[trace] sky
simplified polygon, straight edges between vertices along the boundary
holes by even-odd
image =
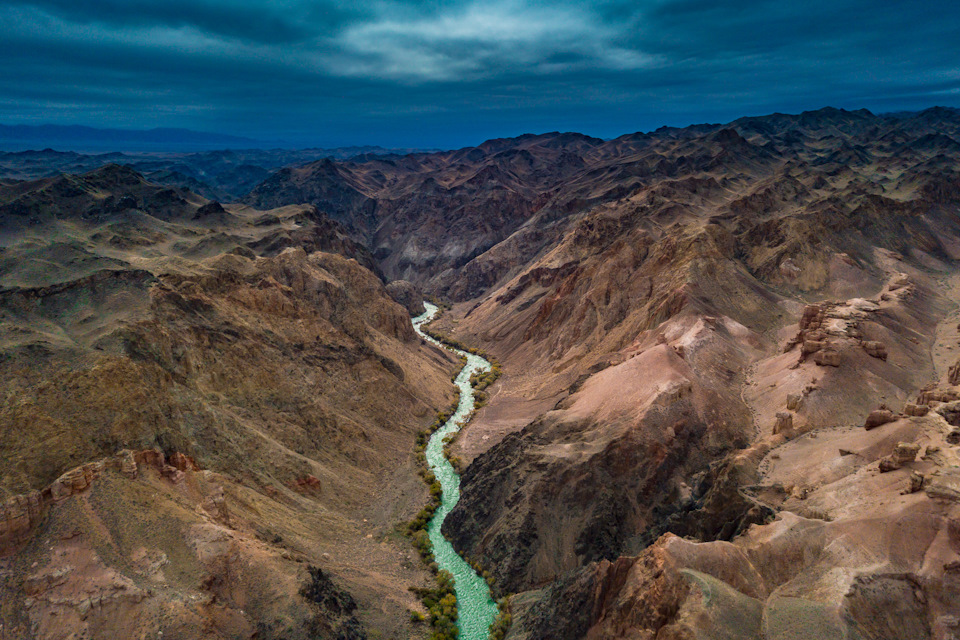
[[[935,105],[960,106],[960,4],[956,0],[915,2],[864,0],[590,0],[547,2],[524,0],[428,0],[422,2],[297,0],[4,0],[0,6],[0,124],[74,124],[119,128],[180,127],[280,141],[299,147],[374,144],[391,147],[452,148],[528,132],[577,131],[600,137],[781,111],[791,113],[828,106],[886,111],[921,109]]]

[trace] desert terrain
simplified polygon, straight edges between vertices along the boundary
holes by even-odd
[[[85,173],[6,179],[0,190],[0,494],[5,499],[0,540],[3,633],[12,638],[146,637],[161,628],[165,638],[429,638],[430,628],[411,619],[424,608],[413,591],[433,580],[404,531],[430,497],[418,474],[417,437],[452,400],[456,358],[418,338],[411,324],[424,296],[448,308],[432,329],[491,356],[503,369],[450,451],[463,462],[459,501],[442,525],[455,550],[490,573],[495,597],[510,596],[512,639],[849,638],[960,638],[960,111],[943,107],[892,115],[827,108],[599,139],[575,133],[524,135],[451,151],[322,159],[279,167],[246,192],[220,202],[114,163]]]

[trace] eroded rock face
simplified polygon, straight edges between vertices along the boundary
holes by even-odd
[[[899,469],[904,465],[915,460],[920,450],[920,445],[915,443],[898,442],[892,454],[882,459],[880,465],[880,472],[887,472]]]
[[[66,472],[44,489],[10,497],[0,508],[0,555],[14,551],[24,542],[42,521],[45,513],[49,508],[89,489],[104,472],[113,470],[132,480],[138,477],[141,465],[148,465],[176,483],[182,478],[173,473],[182,473],[176,468],[165,464],[163,453],[159,450],[135,451],[124,449],[114,456],[86,464]],[[197,466],[189,457],[177,452],[171,458],[185,470],[197,471]]]
[[[924,475],[918,472],[912,472],[910,478],[910,482],[908,490],[909,493],[915,493],[923,489],[926,480]]]
[[[308,566],[309,579],[301,590],[302,596],[322,609],[311,624],[311,631],[319,636],[335,637],[339,640],[364,640],[368,637],[356,616],[357,604],[349,594],[341,589],[318,567]]]
[[[868,430],[873,429],[896,420],[896,417],[893,412],[887,409],[879,409],[873,411],[868,415],[864,424],[864,428]]]
[[[824,318],[824,309],[819,305],[807,305],[804,309],[799,322],[799,328],[801,332],[806,331],[815,331],[821,328]]]
[[[505,282],[449,320],[458,337],[481,343],[503,360],[507,374],[498,398],[470,429],[487,429],[470,444],[474,459],[463,478],[463,513],[453,513],[449,531],[459,548],[508,576],[507,590],[528,589],[523,597],[538,601],[518,615],[517,637],[762,637],[788,637],[795,628],[826,637],[896,637],[925,630],[922,619],[937,620],[952,604],[948,598],[929,610],[904,607],[906,622],[872,615],[884,606],[883,592],[900,593],[902,580],[841,554],[810,570],[799,546],[818,554],[834,543],[849,551],[848,538],[874,536],[873,520],[895,522],[915,508],[936,518],[943,536],[950,516],[933,508],[924,490],[909,492],[913,470],[925,476],[955,458],[947,446],[926,460],[890,455],[899,442],[941,443],[953,413],[928,411],[955,395],[947,388],[921,390],[943,366],[931,356],[952,296],[910,255],[900,225],[914,225],[930,251],[946,256],[956,233],[934,210],[932,192],[908,202],[870,191],[854,204],[844,196],[820,200],[836,178],[792,168],[730,200],[700,175],[639,183],[636,193],[586,212],[531,265],[516,267],[522,233],[478,259],[491,274],[503,265]],[[705,377],[739,386],[720,359],[705,357],[707,334],[724,331],[761,335],[787,348],[759,344],[749,367],[729,366],[747,379],[739,390],[756,417],[740,424],[753,430],[740,451],[721,453],[709,470],[675,472],[649,449],[640,448],[647,462],[625,472],[596,452],[614,449],[616,421],[594,415],[607,403],[646,406],[639,388],[623,381],[624,364],[661,348],[692,367],[692,397],[702,392]],[[715,563],[682,566],[692,574],[708,574],[688,601],[666,605],[665,621],[653,623],[661,604],[633,599],[630,589],[593,600],[614,578],[575,545],[585,529],[605,543],[604,560],[617,565],[667,532],[698,537],[700,554],[726,540],[788,538],[798,546],[731,559],[723,567],[776,566],[779,574],[751,582],[770,585],[768,594],[749,594],[718,574]],[[707,627],[715,611],[704,611],[702,594],[730,593],[720,611],[750,611],[737,626]],[[596,471],[603,463],[631,482],[648,467],[664,475],[662,494],[636,486],[617,494],[617,477]],[[642,448],[653,434],[679,434],[668,421],[655,422],[640,408],[632,416]],[[746,533],[741,515],[755,508],[794,514],[802,525],[786,527],[759,517]],[[868,429],[851,429],[883,402],[898,407],[917,398],[906,419],[888,410],[868,420]],[[909,559],[889,573],[919,573],[927,548],[910,548]],[[645,383],[663,392],[665,407],[680,405],[654,366]],[[753,149],[726,133],[711,140],[749,155]],[[690,449],[700,448],[725,418],[714,417]],[[512,385],[544,396],[538,405],[517,393],[505,401]],[[737,399],[718,395],[711,404],[720,412],[737,405]],[[631,502],[638,491],[657,506],[647,513]],[[720,468],[738,469],[729,485],[721,484]],[[896,469],[880,475],[877,467],[888,454]],[[922,586],[924,595],[940,589],[941,575]],[[859,172],[838,162],[835,168],[852,178]],[[858,612],[843,609],[848,591]],[[795,436],[785,437],[786,418],[789,414]],[[511,419],[516,411],[530,411],[528,420]],[[768,136],[754,129],[748,144]],[[936,239],[940,228],[948,229],[945,242]],[[861,587],[853,588],[857,574],[865,574]],[[749,160],[765,167],[759,153]],[[727,547],[718,558],[739,552]],[[598,398],[587,409],[585,395]],[[887,504],[904,510],[887,514]],[[595,387],[606,380],[606,394]],[[477,442],[487,435],[493,446]]]
[[[888,356],[885,345],[878,341],[865,341],[861,343],[863,348],[871,357],[877,358],[882,360],[886,360]]]
[[[948,373],[948,381],[953,385],[960,385],[960,361],[950,366]]]
[[[909,416],[920,417],[926,415],[929,411],[929,407],[926,405],[920,405],[912,403],[908,403],[904,405],[903,414]]]
[[[927,478],[924,487],[926,494],[932,498],[950,502],[960,502],[960,468],[953,467],[939,470]]]
[[[858,298],[851,298],[845,302],[806,306],[798,324],[799,331],[786,345],[784,351],[789,353],[796,345],[800,345],[800,359],[798,364],[802,363],[809,357],[819,366],[840,367],[842,360],[840,351],[857,343],[869,356],[885,361],[888,356],[887,348],[882,342],[875,340],[863,340],[862,321],[880,308],[876,302]]]
[[[914,461],[919,453],[920,449],[920,445],[916,443],[899,442],[896,446],[892,455],[894,460],[899,464],[903,464]]]
[[[706,471],[703,465],[709,441],[721,436],[722,424],[705,420],[712,407],[731,407],[733,417],[740,408],[723,385],[694,373],[690,363],[710,360],[729,362],[735,356],[735,338],[716,322],[691,324],[690,343],[682,358],[674,347],[650,335],[650,346],[634,357],[600,371],[540,419],[500,443],[468,466],[461,482],[461,501],[445,521],[444,530],[461,550],[492,568],[500,588],[513,592],[541,583],[587,561],[614,558],[631,542],[629,532],[636,533],[670,520],[673,526],[711,537],[731,537],[751,522],[762,521],[767,514],[736,494],[736,483],[752,471],[748,461]],[[548,457],[556,450],[582,452],[574,459]],[[684,481],[696,472],[694,488],[683,488]],[[549,530],[566,532],[559,538],[536,533]],[[609,398],[608,391],[617,388],[617,399]],[[545,511],[540,505],[564,505]]]
[[[387,284],[386,289],[391,298],[408,310],[411,316],[414,317],[421,315],[425,312],[425,308],[423,304],[423,295],[421,290],[411,283],[403,280],[396,280]]]
[[[841,358],[838,351],[831,349],[821,348],[816,351],[813,356],[813,360],[817,365],[822,366],[839,367],[841,363]]]
[[[788,412],[778,412],[776,416],[777,420],[773,430],[774,434],[793,434],[793,415]]]
[[[517,633],[525,638],[582,637],[602,639],[658,637],[802,637],[814,628],[833,634],[828,637],[934,638],[929,620],[939,609],[931,596],[940,583],[910,572],[874,573],[868,568],[814,601],[798,595],[782,596],[772,592],[773,586],[792,583],[783,561],[778,562],[767,554],[786,551],[777,541],[748,536],[732,545],[721,543],[697,545],[667,536],[639,556],[591,566],[539,593],[520,617]],[[551,618],[548,612],[564,601],[578,603],[565,614]],[[807,571],[815,571],[817,560],[799,568],[796,580]],[[807,528],[794,520],[788,527],[796,534]],[[805,632],[795,636],[798,623],[802,622]]]
[[[336,616],[300,595],[304,563],[318,567],[370,614],[378,631],[403,635],[416,597],[406,589],[427,579],[427,571],[408,560],[406,548],[381,545],[366,533],[413,516],[427,498],[410,459],[416,431],[431,421],[436,407],[449,405],[451,361],[438,351],[421,349],[407,311],[390,298],[380,278],[360,263],[369,253],[336,231],[337,225],[311,208],[296,205],[268,213],[229,205],[218,211],[193,194],[177,198],[125,170],[20,185],[13,203],[26,211],[0,220],[11,239],[1,259],[17,266],[0,270],[0,387],[19,399],[0,408],[0,611],[5,637],[156,637],[200,638],[208,636],[304,639],[327,635]],[[128,191],[147,212],[100,206],[101,197],[119,199]],[[33,226],[30,242],[14,233],[19,225]],[[342,247],[344,255],[315,250]]]
[[[788,411],[795,411],[799,409],[802,398],[802,394],[788,394],[786,401],[786,407]]]

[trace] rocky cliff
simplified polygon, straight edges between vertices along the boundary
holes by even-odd
[[[452,362],[441,351],[421,346],[405,309],[391,299],[379,277],[362,265],[371,256],[311,207],[288,207],[266,212],[217,204],[151,184],[127,168],[110,167],[94,173],[15,185],[0,193],[5,231],[0,298],[3,403],[0,407],[0,491],[3,501],[0,529],[3,634],[10,638],[133,637],[162,630],[167,637],[363,638],[369,631],[412,632],[407,609],[418,605],[407,587],[425,585],[428,577],[394,527],[416,513],[426,499],[412,460],[415,435],[449,399]]]
[[[730,191],[729,213],[756,211],[795,213],[817,200],[819,218],[833,216],[828,184],[896,200],[923,181],[955,172],[957,111],[937,108],[915,114],[882,115],[829,108],[797,115],[778,114],[737,120],[726,125],[701,125],[630,134],[606,141],[572,133],[552,133],[489,141],[475,147],[446,152],[320,162],[279,172],[253,190],[245,200],[258,207],[311,202],[348,227],[356,239],[372,250],[389,279],[403,278],[425,287],[425,291],[458,300],[471,300],[520,273],[538,253],[550,250],[568,226],[598,205],[621,203],[660,184],[662,199],[671,200],[670,188],[692,186],[704,198]],[[822,271],[807,269],[801,277],[817,288],[822,284]],[[762,268],[780,270],[780,256],[753,256],[754,261],[774,260]],[[803,238],[807,217],[794,222],[797,238]],[[780,278],[790,277],[789,262]],[[942,187],[931,185],[931,195]]]
[[[414,433],[447,398],[451,363],[409,331],[418,288],[455,303],[436,328],[497,357],[504,375],[485,391],[486,405],[451,447],[465,463],[460,501],[443,527],[457,548],[493,574],[498,594],[515,593],[512,638],[952,638],[958,629],[960,382],[957,260],[960,256],[960,116],[952,109],[890,115],[825,108],[598,140],[573,133],[523,136],[447,152],[320,162],[281,170],[255,188],[242,205],[221,206],[184,191],[159,187],[124,169],[0,187],[6,241],[0,254],[0,306],[4,363],[0,479],[3,492],[3,608],[20,637],[56,635],[54,619],[69,620],[66,630],[136,636],[141,627],[112,625],[129,611],[186,638],[196,627],[260,637],[410,636],[408,587],[425,578],[393,529],[425,500],[409,457]]]
[[[955,524],[955,503],[910,474],[950,476],[954,452],[944,440],[951,431],[946,418],[898,420],[898,414],[930,416],[923,401],[949,402],[953,392],[941,390],[957,348],[955,262],[960,193],[958,175],[921,142],[933,116],[944,131],[957,132],[955,112],[883,120],[866,112],[825,111],[813,114],[741,120],[690,139],[653,140],[649,148],[613,165],[661,163],[623,196],[596,205],[543,233],[553,237],[518,270],[526,239],[521,231],[477,259],[504,276],[490,292],[453,310],[445,328],[501,358],[506,373],[480,416],[458,442],[461,456],[474,459],[464,474],[461,500],[444,527],[459,549],[494,572],[501,592],[525,592],[515,637],[779,637],[808,637],[790,622],[798,615],[827,637],[949,637],[960,601],[944,593],[958,549],[940,550]],[[867,540],[918,527],[916,517],[931,529],[908,546]],[[767,541],[781,538],[806,549],[845,548],[817,562]],[[920,594],[894,617],[873,619],[900,591]],[[681,535],[703,564],[658,557],[683,542],[669,534]],[[752,567],[778,575],[744,579],[732,575]],[[932,453],[920,463],[910,456],[929,445]]]

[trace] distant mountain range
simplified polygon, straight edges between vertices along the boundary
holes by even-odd
[[[7,150],[21,150],[51,147],[60,150],[89,151],[115,151],[126,150],[149,151],[178,151],[232,148],[262,148],[270,146],[281,146],[276,142],[267,142],[245,137],[196,131],[179,128],[158,128],[146,130],[106,129],[74,125],[67,126],[61,125],[44,124],[40,125],[0,125],[0,148]]]
[[[256,139],[247,137],[197,131],[181,128],[157,128],[145,130],[102,128],[74,125],[0,125],[0,151],[40,150],[50,148],[60,151],[101,152],[133,151],[138,152],[192,152],[231,149],[302,149],[307,145],[299,145],[289,141]],[[412,149],[387,149],[377,146],[366,146],[344,147],[336,149],[336,157],[350,157],[367,153],[408,152]]]
[[[81,174],[113,163],[132,167],[157,184],[185,187],[206,198],[227,202],[239,199],[281,167],[298,166],[324,159],[367,159],[409,153],[411,149],[387,149],[372,146],[325,149],[235,149],[223,148],[194,151],[145,150],[135,151],[118,151],[81,153],[70,150],[65,151],[52,149],[4,151],[0,142],[0,184],[55,176],[62,173]]]

